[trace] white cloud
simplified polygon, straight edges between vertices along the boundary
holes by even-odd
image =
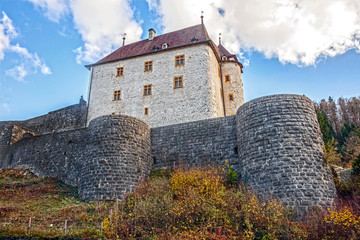
[[[70,1],[66,0],[27,0],[34,4],[34,6],[38,7],[45,12],[45,16],[51,20],[55,22],[59,22],[60,18],[66,14],[69,11],[68,6],[66,3]]]
[[[241,54],[240,49],[254,49],[264,53],[268,57],[277,57],[281,62],[302,65],[310,65],[315,64],[319,57],[334,56],[345,52],[350,49],[359,49],[360,29],[360,2],[356,0],[320,0],[316,1],[308,0],[301,1],[289,0],[273,0],[265,1],[255,0],[251,1],[243,0],[232,1],[218,0],[200,0],[196,1],[190,0],[176,1],[162,0],[158,1],[148,0],[149,5],[157,10],[160,16],[166,32],[200,23],[200,12],[204,10],[204,20],[211,38],[217,41],[219,32],[222,32],[222,42],[230,51]]]
[[[73,51],[77,54],[76,59],[78,63],[86,62],[91,63],[97,61],[117,48],[122,44],[123,33],[127,33],[126,43],[133,42],[139,40],[142,33],[141,27],[134,19],[132,10],[127,0],[112,0],[100,1],[78,0],[67,1],[63,0],[28,0],[45,11],[45,15],[51,20],[55,21],[59,21],[60,17],[67,13],[71,13],[72,15],[75,27],[80,34],[85,44],[77,48]]]
[[[25,76],[27,75],[29,71],[35,73],[39,70],[44,75],[48,75],[52,74],[50,68],[46,65],[44,61],[40,59],[37,53],[32,54],[28,52],[29,51],[25,48],[18,45],[20,44],[15,44],[17,45],[11,45],[8,50],[16,53],[20,56],[22,60],[22,64],[13,68],[8,71],[7,72],[8,75],[19,81],[23,81]]]
[[[160,1],[158,0],[146,0],[146,1],[148,4],[149,10],[153,11],[152,10],[156,11],[159,7],[160,5]]]
[[[133,12],[126,0],[89,1],[85,0],[75,0],[71,2],[71,8],[75,25],[81,35],[84,42],[84,46],[80,47],[75,50],[78,62],[82,61],[89,62],[95,62],[121,45],[124,31],[127,33],[127,43],[139,40],[142,33],[142,30],[138,23],[133,18]]]
[[[18,34],[13,24],[11,19],[7,16],[5,12],[2,12],[2,17],[0,20],[0,60],[4,60],[4,52],[7,51],[14,52],[19,56],[21,64],[14,67],[10,69],[5,71],[7,75],[11,76],[11,77],[20,82],[24,82],[24,78],[28,75],[29,72],[37,72],[39,69],[42,74],[47,75],[51,74],[50,68],[46,65],[44,61],[40,59],[37,53],[30,53],[26,48],[22,47],[18,44],[14,45],[10,42],[19,35]]]
[[[10,43],[11,39],[12,39],[19,35],[18,34],[16,31],[11,19],[7,16],[5,12],[2,12],[2,17],[0,20],[0,59],[1,61],[4,57],[4,52],[10,45]]]
[[[20,82],[24,82],[24,78],[28,75],[28,73],[24,66],[25,65],[19,65],[5,71],[7,75],[8,75],[14,79]]]

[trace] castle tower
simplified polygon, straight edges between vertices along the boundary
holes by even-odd
[[[235,115],[237,110],[244,102],[243,86],[241,77],[242,69],[242,65],[234,54],[230,54],[224,47],[220,42],[218,46],[221,58],[221,70],[223,86],[223,90],[225,106],[225,112],[226,116]]]

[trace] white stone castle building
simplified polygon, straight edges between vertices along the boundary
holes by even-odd
[[[217,45],[210,39],[204,24],[201,24],[158,36],[155,36],[155,30],[149,29],[149,38],[128,45],[124,45],[96,63],[86,66],[90,71],[90,87],[89,91],[87,125],[93,119],[102,115],[117,114],[133,116],[145,121],[152,127],[168,125],[225,116],[234,115],[236,111],[244,102],[243,88],[241,76],[242,66],[235,55],[229,53],[221,44]]]

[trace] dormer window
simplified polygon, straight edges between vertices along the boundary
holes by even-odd
[[[162,45],[162,49],[164,49],[168,48],[168,44],[167,43],[163,43]]]
[[[231,57],[228,59],[233,61],[234,59],[234,57]]]
[[[154,45],[152,49],[154,51],[156,51],[160,48]]]
[[[224,55],[222,58],[222,61],[226,61],[227,59],[226,55],[225,57]]]
[[[191,39],[192,44],[193,43],[199,42],[198,41],[198,39],[194,37]]]

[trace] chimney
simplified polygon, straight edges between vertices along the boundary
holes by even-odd
[[[150,30],[149,28],[149,35],[148,40],[150,40],[150,41],[154,39],[156,33],[155,30],[151,28]]]
[[[126,33],[124,33],[123,38],[123,47],[125,45]]]

